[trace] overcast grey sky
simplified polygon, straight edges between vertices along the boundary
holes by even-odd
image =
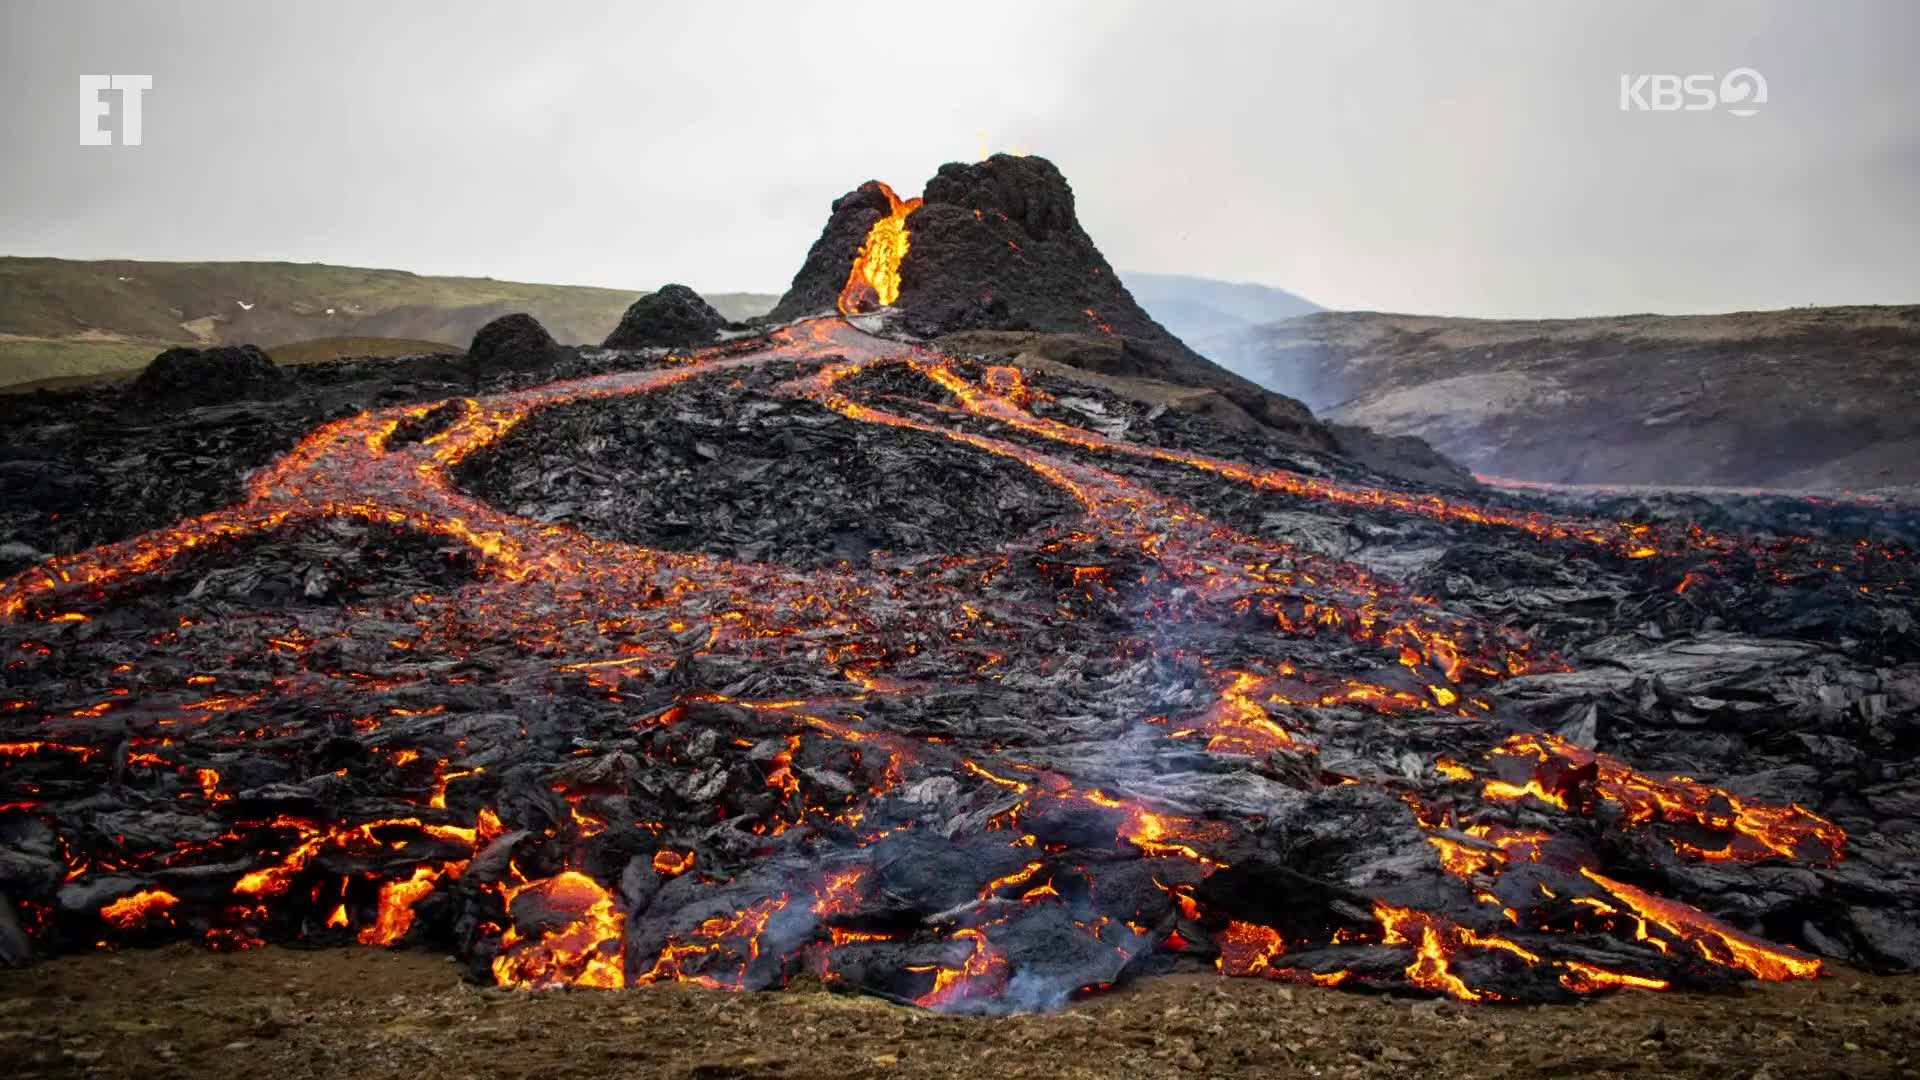
[[[101,3],[90,0],[5,0],[0,6],[0,253],[95,258],[286,259],[640,289],[676,279],[707,291],[784,289],[837,195],[871,176],[913,193],[940,163],[1011,148],[1050,156],[1074,183],[1083,223],[1116,267],[1266,282],[1332,307],[1498,316],[1702,311],[1920,299],[1920,5],[1911,2],[1681,3],[1204,2],[686,3],[307,2]],[[1764,74],[1771,98],[1758,114],[1621,111],[1621,73],[1719,74],[1744,65]],[[141,147],[78,146],[79,75],[151,74]]]

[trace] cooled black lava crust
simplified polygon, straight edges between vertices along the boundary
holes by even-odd
[[[863,566],[879,553],[900,557],[991,552],[1018,536],[1071,519],[1079,505],[1024,465],[930,433],[858,423],[813,403],[731,389],[733,377],[720,375],[649,395],[553,408],[523,420],[501,444],[465,463],[456,475],[464,491],[512,513],[567,523],[594,536],[665,549],[813,569],[845,562]]]

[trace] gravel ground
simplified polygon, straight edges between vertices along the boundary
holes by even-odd
[[[683,1077],[687,1078],[862,1077],[1522,1077],[1855,1078],[1920,1077],[1920,978],[1840,976],[1808,984],[1768,985],[1712,996],[1626,993],[1574,1007],[1474,1007],[1197,976],[1154,979],[1058,1013],[987,1018],[941,1016],[805,987],[787,993],[731,994],[687,988],[529,993],[476,988],[459,982],[448,963],[422,952],[261,950],[223,955],[177,945],[166,949],[82,955],[0,975],[0,1076],[251,1077]]]

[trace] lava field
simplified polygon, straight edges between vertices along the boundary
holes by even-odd
[[[1910,549],[1830,521],[1808,538],[1706,528],[1650,506],[1634,520],[1579,517],[1527,497],[1388,489],[1339,459],[1287,450],[1091,388],[934,351],[825,317],[684,356],[592,353],[606,373],[369,409],[320,424],[249,478],[234,504],[33,565],[5,583],[0,932],[12,956],[193,938],[227,950],[264,942],[426,946],[452,951],[476,979],[510,985],[778,987],[798,974],[933,1009],[1045,1008],[1143,974],[1206,966],[1236,975],[1493,1001],[1556,1001],[1619,987],[1680,988],[1817,976],[1830,961],[1895,970],[1920,962],[1920,787],[1912,763],[1920,688]],[[41,409],[41,429],[69,430],[85,396]]]
[[[1070,192],[1050,164],[1002,157],[941,170],[923,202],[870,183],[843,199],[784,303],[836,302],[842,313],[728,329],[687,289],[634,306],[618,337],[698,331],[704,348],[562,348],[523,314],[483,328],[470,355],[273,369],[263,354],[228,351],[229,377],[197,381],[188,355],[126,387],[16,397],[0,404],[12,441],[0,460],[0,957],[161,943],[413,946],[449,951],[475,981],[510,986],[778,988],[799,977],[924,1008],[986,1012],[1050,1008],[1137,977],[1184,970],[1482,1002],[1557,1002],[1599,993],[1819,977],[1833,963],[1886,972],[1920,967],[1920,660],[1913,511],[1814,500],[1553,495],[1397,482],[1346,456],[1303,408],[1211,369],[1136,308],[1072,217]],[[1242,412],[1184,411],[1060,370],[940,351],[924,322],[967,329],[1016,309],[1025,325],[1117,322]],[[1035,262],[1025,294],[972,298],[967,245]]]

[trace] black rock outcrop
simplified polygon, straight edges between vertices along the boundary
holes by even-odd
[[[1107,334],[1122,337],[1176,365],[1206,363],[1141,310],[1077,220],[1073,190],[1054,165],[1042,158],[1000,155],[972,165],[946,164],[927,182],[923,205],[909,219],[913,243],[902,269],[901,306],[909,328],[921,332],[1000,328]]]
[[[140,401],[178,406],[206,406],[244,399],[280,396],[287,388],[286,376],[260,348],[250,344],[205,348],[176,347],[158,354],[134,381],[130,391]]]
[[[604,347],[611,349],[636,349],[654,347],[685,347],[712,343],[727,326],[727,320],[692,289],[680,284],[670,284],[635,301],[626,311],[617,327],[605,340]]]
[[[536,319],[524,312],[500,316],[487,323],[476,333],[468,350],[468,359],[475,379],[506,371],[531,371],[544,369],[554,363],[563,350]]]

